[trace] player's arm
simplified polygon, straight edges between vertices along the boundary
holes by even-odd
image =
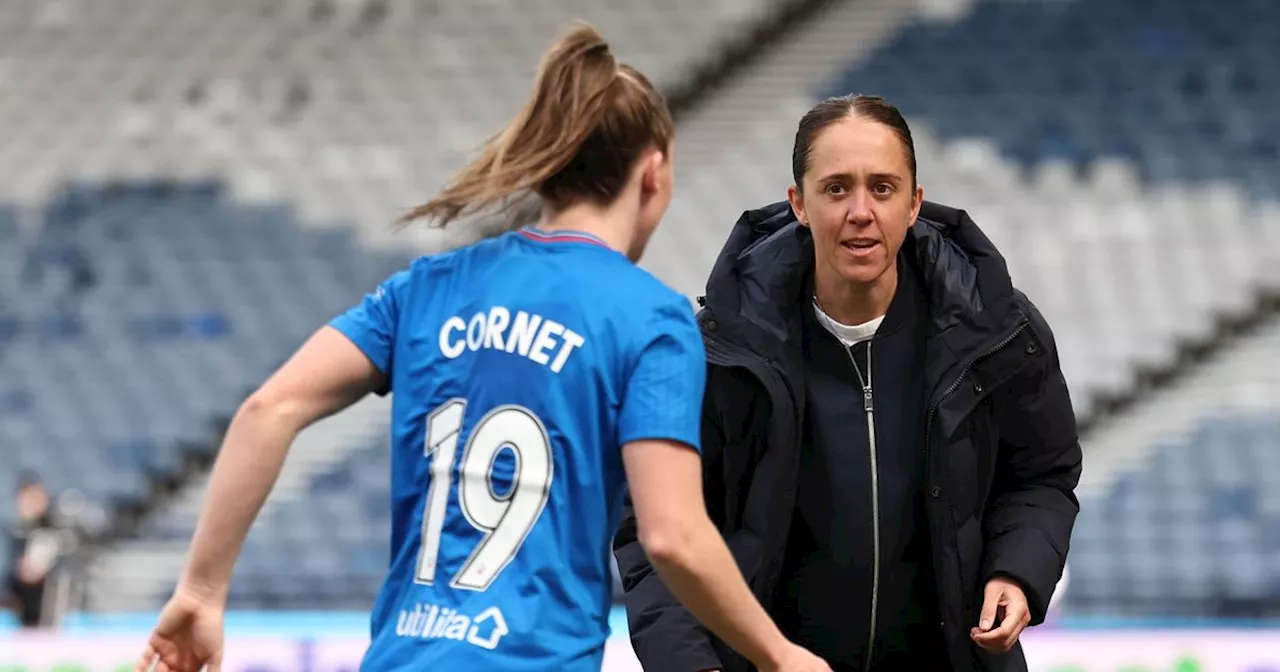
[[[777,628],[749,589],[732,555],[707,513],[703,500],[701,459],[688,445],[666,440],[642,440],[624,446],[623,455],[640,542],[664,583],[689,611],[721,639],[761,668],[776,668],[793,647]]]
[[[727,488],[740,494],[749,492],[757,470],[770,468],[763,452],[763,441],[757,446],[743,439],[748,427],[769,428],[773,405],[753,375],[733,368],[706,366],[707,382],[700,420],[703,495],[707,513],[721,532],[749,586],[760,568],[763,550],[756,532],[738,525],[745,502],[741,497],[726,497]],[[632,644],[638,658],[646,668],[688,672],[702,672],[722,669],[726,663],[710,632],[680,602],[653,567],[639,540],[633,503],[629,494],[625,501],[624,516],[615,539],[615,553],[624,589]],[[731,498],[739,509],[727,510]]]
[[[619,437],[629,487],[637,537],[664,584],[708,629],[763,670],[830,671],[823,662],[787,641],[752,594],[723,538],[709,517],[704,498],[700,448],[701,418],[706,377],[706,359],[701,336],[688,304],[680,298],[658,308],[642,330],[620,413]]]
[[[233,566],[251,525],[279,475],[287,450],[299,432],[309,425],[348,406],[369,393],[388,391],[402,294],[412,273],[408,268],[390,277],[357,305],[314,334],[285,365],[243,403],[229,427],[211,477],[204,507],[178,588],[219,604],[225,601]]]
[[[190,554],[178,587],[220,605],[225,602],[233,567],[251,526],[280,473],[288,449],[299,432],[307,426],[344,408],[385,385],[384,375],[350,339],[328,325],[313,335],[298,352],[241,405],[226,433],[210,479],[203,510],[196,529]]]

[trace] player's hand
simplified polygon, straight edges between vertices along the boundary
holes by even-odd
[[[1015,581],[1004,577],[997,577],[990,580],[985,587],[983,605],[978,626],[971,629],[970,638],[982,649],[991,653],[1005,653],[1011,649],[1029,623],[1031,618],[1028,604],[1024,591]]]
[[[774,666],[760,666],[760,672],[832,672],[830,666],[823,660],[802,647],[792,644]]]
[[[208,672],[220,672],[224,637],[223,628],[224,606],[219,602],[208,599],[180,587],[163,609],[156,626],[140,659],[135,667],[135,672],[199,672],[207,666]]]

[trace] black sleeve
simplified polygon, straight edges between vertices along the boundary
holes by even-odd
[[[1019,582],[1027,594],[1033,626],[1043,621],[1066,560],[1070,538],[1079,507],[1074,491],[1081,475],[1082,455],[1078,440],[1076,420],[1065,379],[1061,371],[1052,333],[1039,312],[1028,303],[1032,318],[1031,327],[1037,347],[1043,348],[1035,366],[1028,367],[1008,386],[996,409],[1000,435],[995,478],[984,522],[986,536],[984,579],[1003,574]]]
[[[20,534],[16,529],[5,529],[0,536],[0,555],[3,559],[4,564],[0,568],[3,572],[3,576],[7,577],[16,574],[18,562],[25,552],[25,536]]]

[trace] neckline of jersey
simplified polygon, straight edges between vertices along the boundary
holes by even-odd
[[[570,230],[548,231],[532,226],[521,227],[518,232],[525,237],[532,240],[549,243],[556,242],[573,242],[590,244],[608,249],[612,249],[602,239],[590,233]]]

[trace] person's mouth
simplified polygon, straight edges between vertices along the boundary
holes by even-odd
[[[855,238],[841,242],[842,247],[851,254],[860,257],[870,255],[881,243],[877,240],[869,238]]]

